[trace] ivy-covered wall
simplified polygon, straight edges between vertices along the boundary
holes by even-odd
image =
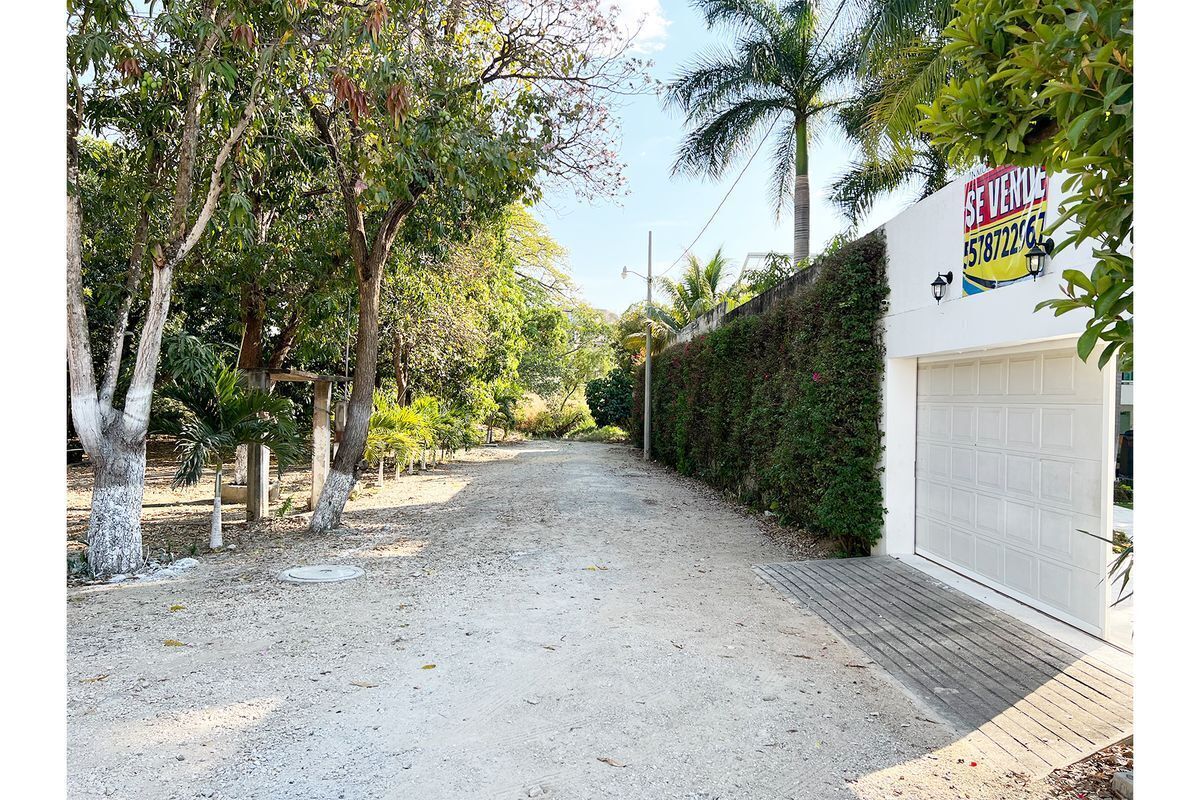
[[[886,247],[882,230],[848,244],[810,267],[817,272],[797,277],[793,292],[772,303],[751,301],[749,310],[735,309],[720,328],[657,355],[652,378],[652,456],[682,472],[736,493],[743,502],[775,512],[784,522],[835,540],[845,554],[866,554],[880,535],[884,512],[880,477],[883,352],[881,322],[886,305]],[[639,443],[642,429],[642,386],[638,381],[635,392],[633,432]]]

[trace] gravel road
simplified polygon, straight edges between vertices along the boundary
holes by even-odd
[[[322,538],[300,533],[301,520],[275,526],[273,535],[236,537],[236,552],[200,555],[200,566],[177,579],[68,589],[68,768],[70,796],[138,798],[623,798],[1021,798],[1046,796],[1046,786],[970,764],[970,749],[815,617],[791,605],[754,575],[751,564],[795,558],[753,518],[725,504],[704,486],[642,462],[623,445],[532,442],[476,451],[435,471],[363,488],[344,516],[348,529]],[[366,577],[344,583],[300,586],[280,583],[275,576],[290,565],[321,563],[360,565]]]

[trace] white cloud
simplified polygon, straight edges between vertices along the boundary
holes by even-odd
[[[618,20],[623,29],[630,35],[636,34],[632,47],[634,53],[645,54],[661,51],[665,46],[670,21],[666,18],[659,0],[613,0],[612,6],[618,10]]]

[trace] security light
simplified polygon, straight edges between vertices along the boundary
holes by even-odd
[[[953,272],[949,271],[945,273],[939,273],[933,282],[931,282],[932,293],[935,300],[940,304],[941,299],[945,296],[946,288],[953,282]]]
[[[1047,238],[1040,238],[1029,250],[1026,254],[1028,272],[1034,279],[1043,274],[1054,248],[1054,240]]]

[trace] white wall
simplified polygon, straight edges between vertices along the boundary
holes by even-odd
[[[1010,347],[1077,337],[1091,315],[1079,309],[1056,318],[1051,310],[1033,311],[1039,301],[1062,296],[1060,288],[1062,270],[1072,268],[1091,274],[1091,243],[1081,249],[1069,248],[1055,252],[1042,277],[963,297],[962,278],[965,177],[960,179],[918,203],[884,225],[887,243],[887,277],[890,288],[889,307],[884,319],[885,366],[884,377],[884,498],[886,509],[884,538],[876,548],[876,553],[901,554],[914,552],[915,538],[916,372],[917,358],[991,348]],[[1057,218],[1063,177],[1055,176],[1048,183],[1047,224]],[[933,299],[930,285],[937,273],[954,272],[953,280],[940,304]],[[1060,242],[1069,229],[1065,226],[1052,236]]]

